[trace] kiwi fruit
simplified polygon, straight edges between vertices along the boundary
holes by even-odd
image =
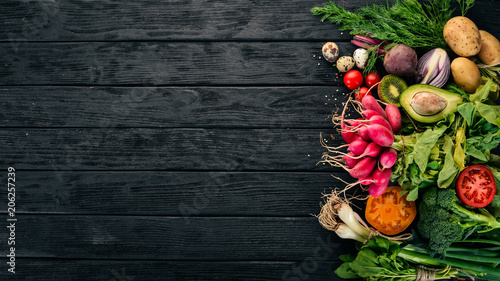
[[[387,103],[395,104],[398,107],[401,107],[399,99],[402,92],[408,88],[407,83],[401,77],[391,74],[390,74],[383,77],[378,86],[378,94],[380,99]]]

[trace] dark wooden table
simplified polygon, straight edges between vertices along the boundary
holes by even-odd
[[[0,162],[2,183],[0,233],[0,280],[337,280],[331,270],[339,265],[338,254],[349,252],[353,244],[321,228],[313,215],[318,213],[322,192],[340,184],[330,174],[349,179],[346,173],[317,164],[324,150],[318,141],[321,132],[332,145],[341,143],[327,116],[345,101],[347,89],[342,86],[332,65],[321,58],[321,45],[328,40],[338,42],[343,55],[353,51],[349,34],[309,13],[310,8],[322,4],[317,0],[188,1],[178,0],[91,1],[87,0],[49,1],[0,1],[0,117]],[[469,16],[481,27],[500,37],[498,24],[499,0],[478,0]],[[7,181],[9,167],[15,168],[15,217],[8,216]],[[348,8],[366,5],[367,0],[337,1]],[[15,254],[15,275],[8,272],[10,257]],[[8,228],[10,219],[15,218],[15,232]],[[13,232],[16,245],[7,245]]]

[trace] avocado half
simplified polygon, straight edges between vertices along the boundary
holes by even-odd
[[[413,119],[419,122],[426,123],[434,123],[442,119],[449,114],[457,111],[457,106],[463,101],[462,97],[458,94],[441,89],[433,86],[422,84],[416,84],[407,88],[400,96],[400,104]]]

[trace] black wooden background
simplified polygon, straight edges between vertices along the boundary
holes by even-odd
[[[341,86],[334,67],[321,58],[321,45],[328,40],[338,42],[342,54],[351,54],[354,48],[349,42],[349,34],[309,13],[322,0],[192,0],[145,0],[123,1],[58,0],[20,1],[0,1],[0,139],[1,188],[0,213],[0,280],[338,280],[331,271],[340,264],[337,255],[351,251],[353,244],[321,228],[313,215],[318,213],[322,193],[342,184],[331,177],[332,173],[349,180],[345,173],[317,164],[323,151],[319,139],[321,132],[332,145],[341,143],[328,117],[345,100],[347,89]],[[16,187],[15,274],[8,273],[7,171],[7,167],[15,167]],[[499,36],[500,0],[478,0],[469,15],[479,27]],[[372,1],[364,0],[336,1],[347,8],[358,7]]]

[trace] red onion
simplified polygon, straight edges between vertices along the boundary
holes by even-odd
[[[426,84],[437,87],[443,87],[446,83],[450,75],[450,60],[448,55],[445,49],[437,48],[430,51],[425,54],[419,59],[418,66],[417,70],[421,78],[419,82],[421,84]]]

